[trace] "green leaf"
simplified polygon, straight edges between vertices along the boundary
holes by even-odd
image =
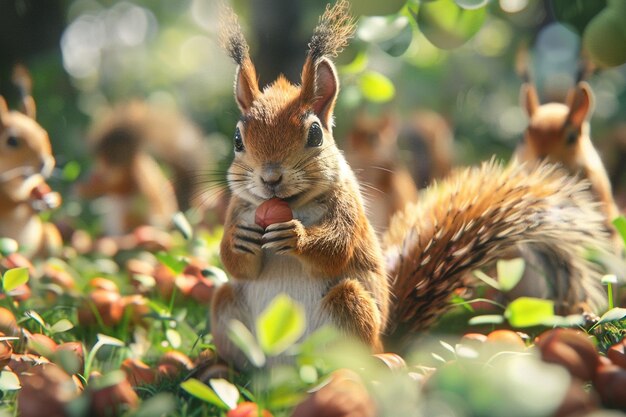
[[[184,260],[169,254],[165,252],[158,252],[155,256],[160,262],[171,270],[176,275],[181,273],[187,265],[187,261]]]
[[[480,270],[474,270],[472,273],[475,277],[479,279],[489,286],[498,290],[500,290],[500,283],[495,279],[491,277],[482,271]]]
[[[385,17],[379,16],[367,18],[362,18],[358,29],[357,36],[364,41],[377,44],[380,48],[392,56],[400,56],[407,50],[410,45],[413,38],[413,30],[410,24],[408,17],[403,15],[394,15]]]
[[[445,49],[452,49],[461,46],[477,33],[480,29],[486,17],[486,8],[482,7],[477,9],[470,10],[461,8],[452,0],[438,0],[420,4],[416,19],[420,30],[429,41],[438,48]]]
[[[52,358],[53,362],[60,366],[70,375],[78,373],[82,371],[81,366],[81,361],[75,352],[67,350],[58,350],[53,353]]]
[[[516,259],[504,260],[498,260],[497,265],[497,273],[500,290],[506,292],[514,288],[519,282],[524,274],[525,266],[525,262],[523,258],[514,258]]]
[[[451,304],[458,305],[456,306],[461,306],[467,310],[469,312],[474,314],[475,310],[467,300],[457,294],[453,294],[450,300]]]
[[[174,329],[170,328],[166,329],[166,338],[169,343],[173,348],[177,349],[181,346],[182,342],[182,339],[179,333],[179,332]]]
[[[265,353],[272,356],[277,355],[283,352],[297,341],[303,333],[305,329],[305,315],[304,308],[295,302],[285,294],[279,294],[261,314],[257,319],[256,324],[257,336],[261,347]]]
[[[58,321],[55,324],[50,327],[49,331],[54,334],[55,333],[61,333],[72,329],[75,326],[68,320],[66,319],[62,319]]]
[[[41,327],[46,328],[47,328],[47,325],[45,321],[37,312],[33,310],[29,310],[24,314],[28,317],[36,321]]]
[[[216,379],[211,379],[209,382],[211,387],[219,398],[231,409],[235,409],[240,396],[237,387],[226,380],[221,378]]]
[[[253,335],[244,324],[237,320],[230,320],[228,328],[228,337],[246,356],[253,366],[257,367],[261,367],[266,363],[266,358]]]
[[[504,317],[501,315],[481,315],[470,318],[468,322],[469,325],[475,325],[496,324],[500,324],[504,322]]]
[[[20,267],[18,268],[13,268],[6,271],[3,277],[3,288],[6,293],[10,292],[14,290],[21,285],[26,284],[29,280],[29,273],[27,267]]]
[[[412,42],[413,38],[413,30],[410,24],[406,24],[402,29],[398,35],[393,38],[386,41],[380,42],[379,45],[386,53],[393,57],[398,57],[405,53],[409,48]]]
[[[626,308],[613,308],[602,315],[600,319],[595,325],[602,324],[609,322],[618,321],[626,318]]]
[[[349,63],[340,67],[341,74],[357,74],[363,72],[367,68],[368,60],[368,55],[364,52],[360,52],[362,53],[357,54],[355,58]]]
[[[455,349],[453,346],[446,342],[442,340],[439,340],[439,342],[444,348],[452,353],[455,353]]]
[[[81,172],[81,167],[79,163],[75,161],[70,161],[65,164],[62,170],[62,176],[65,181],[72,182],[76,180],[79,176]]]
[[[214,391],[208,386],[197,379],[191,378],[180,384],[181,388],[190,394],[197,398],[210,404],[214,405],[223,410],[227,411],[230,409],[228,405],[224,403]]]
[[[568,327],[583,326],[585,323],[585,319],[583,315],[579,314],[572,314],[574,315],[562,316],[556,315],[551,318],[545,319],[541,324],[545,326],[558,327]]]
[[[626,217],[622,216],[618,216],[620,217],[615,218],[612,222],[614,226],[617,230],[621,237],[624,243],[626,244]]]
[[[173,223],[176,228],[183,236],[185,240],[191,240],[193,236],[193,230],[188,220],[184,214],[179,211],[173,215],[172,219]]]
[[[312,384],[318,381],[318,374],[317,370],[314,366],[310,365],[304,365],[300,367],[299,372],[300,377],[303,382],[307,384]]]
[[[455,3],[460,7],[467,10],[472,10],[481,8],[485,6],[489,3],[489,0],[455,0]]]
[[[392,82],[387,77],[380,73],[373,71],[366,71],[360,78],[359,83],[359,87],[365,98],[373,102],[386,102],[392,99],[395,95],[395,88]]]
[[[120,347],[126,346],[124,342],[116,338],[102,334],[97,334],[97,340],[100,345],[106,345]]]
[[[505,310],[504,315],[513,327],[526,327],[544,324],[545,322],[553,319],[554,315],[554,302],[550,300],[528,297],[520,297],[511,302]]]
[[[3,256],[7,256],[18,251],[19,249],[19,245],[17,241],[13,239],[4,237],[5,238],[0,238],[0,254]]]
[[[0,391],[8,391],[19,390],[21,387],[18,376],[14,372],[8,371],[0,371]]]

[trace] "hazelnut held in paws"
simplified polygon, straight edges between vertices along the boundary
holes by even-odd
[[[256,210],[255,215],[255,223],[264,229],[271,224],[280,223],[289,221],[293,219],[293,214],[287,202],[278,198],[272,198],[262,203]]]

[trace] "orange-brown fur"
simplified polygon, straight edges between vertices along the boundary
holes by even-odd
[[[82,197],[91,199],[104,196],[108,202],[119,207],[103,212],[104,233],[108,235],[118,235],[130,232],[137,226],[146,224],[161,227],[168,226],[174,213],[179,210],[186,210],[192,207],[203,210],[215,202],[207,202],[206,206],[195,204],[193,200],[197,195],[196,187],[200,177],[200,167],[209,162],[208,150],[199,128],[175,111],[135,100],[118,105],[97,119],[89,133],[89,141],[94,160],[90,176],[77,189]],[[173,181],[169,180],[159,163],[172,171]]]
[[[18,242],[23,252],[30,256],[44,256],[58,253],[63,244],[58,229],[52,224],[43,223],[39,217],[33,192],[37,187],[46,186],[45,179],[55,164],[47,132],[35,121],[35,103],[31,96],[26,96],[23,103],[26,114],[15,111],[9,111],[4,98],[0,97],[0,236],[13,238]],[[47,197],[54,197],[56,206],[60,201],[59,193],[49,193]]]
[[[589,123],[588,119],[591,113],[593,104],[593,96],[590,86],[585,82],[581,82],[571,90],[566,103],[548,103],[541,105],[535,88],[529,84],[522,85],[521,95],[524,107],[529,117],[529,123],[522,141],[515,151],[514,159],[531,164],[545,160],[563,166],[569,173],[587,179],[591,184],[591,190],[601,204],[606,217],[606,227],[612,232],[617,248],[621,247],[620,239],[611,224],[612,220],[620,215],[613,198],[611,184],[601,159],[591,140]]]
[[[584,246],[598,246],[601,251],[609,244],[599,225],[603,221],[583,183],[543,165],[528,174],[518,167],[503,168],[494,162],[479,169],[461,171],[426,193],[418,205],[410,204],[394,217],[384,240],[385,256],[365,213],[357,179],[336,146],[332,135],[332,113],[338,91],[338,78],[329,57],[337,48],[325,48],[326,43],[342,46],[344,39],[327,40],[317,32],[333,26],[332,21],[344,21],[347,2],[342,0],[323,16],[303,68],[302,87],[293,86],[281,78],[262,91],[254,83],[255,73],[238,26],[230,29],[226,48],[239,66],[234,90],[242,114],[233,138],[235,155],[227,174],[232,195],[221,246],[221,259],[233,279],[217,292],[212,306],[211,323],[214,341],[220,356],[243,367],[247,359],[226,335],[233,319],[254,330],[255,320],[276,296],[283,293],[297,301],[306,313],[305,337],[324,325],[332,325],[347,335],[360,339],[374,350],[382,349],[382,335],[399,328],[421,329],[431,324],[446,309],[449,297],[462,283],[462,277],[473,269],[506,254],[517,243],[536,243],[545,246],[569,273],[551,296],[564,304],[583,300],[596,307],[604,303],[596,269],[583,257]],[[285,199],[293,213],[293,220],[262,227],[255,224],[255,208],[270,198]],[[345,31],[322,31],[327,37]],[[272,357],[279,363],[284,357]]]

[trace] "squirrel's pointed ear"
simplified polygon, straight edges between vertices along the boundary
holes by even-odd
[[[315,67],[313,80],[314,86],[313,90],[314,94],[312,100],[312,107],[314,112],[319,118],[326,129],[331,129],[333,111],[339,88],[339,80],[334,66],[332,62],[325,58],[321,58]]]
[[[238,67],[235,84],[235,96],[238,104],[242,112],[246,112],[260,93],[258,86],[258,82],[255,69],[252,63],[248,58]]]
[[[522,106],[526,111],[528,116],[531,117],[539,106],[540,104],[538,95],[536,89],[533,84],[529,83],[524,83],[521,88],[520,95],[520,99]]]
[[[587,82],[582,81],[569,93],[565,103],[570,109],[568,120],[576,126],[581,126],[590,112],[593,104],[593,94],[591,88]]]
[[[8,106],[6,101],[3,96],[0,96],[0,127],[5,126],[5,119],[9,112]]]
[[[34,99],[32,96],[28,95],[29,96],[25,96],[22,100],[23,109],[24,113],[25,114],[32,119],[36,119],[36,104]]]

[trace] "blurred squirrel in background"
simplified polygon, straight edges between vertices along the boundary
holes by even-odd
[[[277,295],[284,293],[303,306],[307,318],[304,337],[322,326],[331,324],[346,335],[356,337],[376,351],[383,350],[383,339],[406,336],[409,332],[427,328],[448,308],[451,295],[463,284],[463,275],[496,259],[520,242],[548,248],[553,258],[569,273],[556,276],[551,296],[562,311],[575,311],[582,301],[595,310],[606,304],[598,268],[583,255],[589,246],[605,252],[611,245],[603,229],[604,217],[597,209],[586,183],[565,175],[553,166],[542,165],[528,173],[516,165],[506,168],[494,162],[458,171],[425,192],[418,204],[411,204],[394,216],[381,244],[365,214],[359,184],[332,136],[333,112],[339,89],[339,80],[332,58],[345,46],[354,29],[347,0],[341,0],[324,12],[309,44],[299,87],[280,77],[261,91],[245,38],[232,10],[223,18],[222,43],[237,65],[235,97],[242,114],[233,137],[234,159],[227,173],[231,195],[221,246],[221,260],[233,279],[215,291],[210,320],[218,354],[241,367],[246,365],[245,356],[228,337],[230,323],[235,319],[254,330],[255,320]],[[278,362],[287,360],[283,355],[270,359]]]
[[[581,81],[569,90],[565,103],[552,102],[541,104],[535,86],[531,83],[524,83],[521,88],[521,96],[522,106],[528,114],[529,122],[523,138],[514,153],[514,159],[518,162],[525,162],[530,170],[534,163],[546,161],[563,166],[570,175],[587,179],[591,185],[591,191],[597,201],[599,201],[606,218],[605,225],[612,236],[617,253],[621,253],[623,244],[611,222],[620,214],[614,200],[610,180],[600,157],[591,140],[589,119],[593,105],[593,93],[588,83]]]
[[[55,160],[52,154],[51,144],[47,133],[36,121],[36,105],[31,93],[32,89],[32,81],[30,75],[25,67],[19,65],[14,68],[13,81],[19,88],[22,100],[23,113],[16,111],[10,111],[4,98],[0,95],[0,236],[15,239],[18,243],[21,251],[28,257],[40,257],[58,254],[62,247],[62,240],[59,232],[54,224],[43,222],[39,217],[38,212],[55,208],[61,204],[60,194],[52,191],[46,181],[55,166]]]
[[[385,110],[379,116],[362,111],[357,114],[347,135],[345,154],[348,162],[354,171],[361,186],[365,201],[366,213],[371,224],[379,235],[385,231],[393,214],[403,209],[407,204],[418,200],[418,188],[424,188],[434,180],[442,178],[450,172],[452,165],[453,135],[444,118],[435,112],[423,110],[411,112],[406,121],[401,121],[399,116],[394,115],[391,110]]]
[[[150,225],[167,229],[175,212],[193,209],[201,212],[215,205],[215,201],[201,201],[197,196],[203,167],[211,162],[208,144],[199,128],[181,114],[173,110],[137,100],[116,105],[97,119],[89,132],[88,139],[94,159],[90,174],[77,188],[79,196],[90,199],[104,197],[102,208],[104,235],[117,236],[128,233],[140,225]],[[160,163],[170,172],[173,178],[169,180]]]

